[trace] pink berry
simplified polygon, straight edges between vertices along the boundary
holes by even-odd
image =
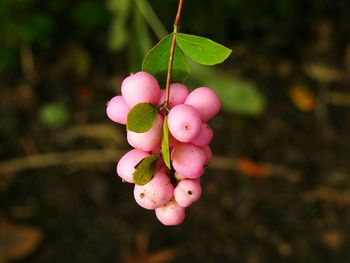
[[[160,96],[158,101],[157,106],[160,106],[164,103],[165,91],[166,90],[162,89],[160,91]]]
[[[151,150],[152,154],[158,154],[160,152],[161,148],[161,144],[159,143],[155,148]]]
[[[192,140],[192,144],[202,147],[208,145],[212,140],[214,135],[212,130],[208,124],[204,123],[202,123],[200,132],[194,140]]]
[[[114,96],[107,104],[107,106],[106,111],[107,115],[111,120],[120,124],[124,124],[125,125],[127,120],[127,116],[130,110],[130,109],[125,102],[122,96]]]
[[[183,207],[187,207],[200,198],[202,191],[200,184],[200,181],[198,180],[185,179],[185,180],[180,181],[174,190],[174,197],[179,206]]]
[[[185,217],[185,209],[177,204],[175,200],[173,199],[164,205],[155,209],[156,216],[159,221],[163,224],[167,226],[179,225],[180,224],[184,221]]]
[[[205,164],[208,164],[212,158],[212,153],[211,149],[208,145],[206,146],[205,146],[201,148],[205,154],[206,158],[205,160]]]
[[[155,104],[158,102],[160,94],[160,88],[158,83],[156,79],[150,74],[146,72],[141,71],[131,75],[123,80],[121,87],[121,92],[124,99],[129,108],[133,108],[137,104],[145,102]]]
[[[161,172],[157,171],[151,181],[146,184],[141,186],[139,185],[135,185],[134,192],[134,197],[137,203],[142,207],[146,209],[152,210],[165,204],[173,198],[173,194],[174,188],[170,181],[170,180],[166,173]]]
[[[193,140],[199,133],[201,128],[201,121],[199,113],[194,109],[190,106],[184,104],[180,104],[171,109],[168,116],[168,122],[169,130],[175,139],[181,142],[189,142]]]
[[[163,160],[163,158],[159,158],[157,161],[156,166],[156,171],[161,171],[159,172],[167,173],[168,171],[168,169],[165,164]]]
[[[146,151],[151,151],[157,148],[159,145],[161,141],[162,131],[163,121],[163,117],[159,114],[158,114],[151,129],[148,131],[144,133],[138,133],[127,130],[127,140],[130,145],[139,150]]]
[[[169,146],[172,148],[176,146],[177,144],[181,144],[181,142],[180,142],[174,138],[172,134],[170,132],[169,134],[169,139],[168,137],[169,141]]]
[[[189,105],[196,109],[199,113],[203,122],[206,122],[215,116],[219,111],[221,107],[221,102],[219,98],[215,92],[209,88],[207,87],[199,87],[191,92],[186,99],[185,102],[186,105]]]
[[[149,153],[133,149],[126,153],[119,161],[117,165],[117,172],[118,176],[122,178],[125,181],[129,183],[134,183],[133,176],[133,172],[135,171],[135,167],[141,160],[150,155]]]
[[[187,87],[183,84],[179,83],[172,83],[170,86],[169,100],[169,104],[170,108],[172,108],[177,105],[182,104],[183,104],[189,93],[189,91]],[[159,105],[163,104],[165,96],[165,92],[163,89],[161,92],[160,98],[158,103]]]
[[[175,146],[171,154],[172,163],[175,171],[188,178],[193,179],[200,177],[204,172],[204,168],[205,162],[207,158],[205,154],[202,149],[198,147],[191,144],[180,144]]]

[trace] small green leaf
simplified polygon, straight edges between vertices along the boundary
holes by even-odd
[[[157,155],[151,155],[147,157],[146,157],[135,166],[135,170],[133,174],[133,178],[136,185],[144,185],[150,181],[153,177],[155,172],[156,164],[158,157]]]
[[[165,115],[164,119],[162,137],[162,153],[164,162],[169,169],[171,169],[170,157],[169,148],[169,138],[168,121],[168,117],[166,116]]]
[[[143,59],[147,54],[152,47],[153,43],[150,31],[148,26],[144,18],[140,12],[139,9],[134,6],[133,17],[132,23],[130,28],[127,33],[132,41],[129,41],[128,46],[128,53],[127,57],[128,61],[129,69],[130,72],[137,72],[141,70],[142,63]]]
[[[123,16],[117,16],[117,17],[111,20],[108,39],[108,46],[111,51],[119,51],[123,48],[124,48],[127,43],[129,39],[129,36],[128,31],[125,24],[124,23]]]
[[[150,50],[143,61],[142,70],[147,72],[155,76],[161,86],[161,87],[165,87],[166,77],[168,68],[169,58],[169,54],[171,46],[172,38],[172,33],[164,38],[155,46]],[[183,52],[179,47],[175,47],[173,64],[172,77],[171,82],[184,82],[188,78],[190,71],[189,67]]]
[[[177,33],[176,40],[177,45],[181,48],[184,53],[194,61],[200,64],[207,65],[213,65],[221,63],[231,54],[232,50],[207,38],[191,35],[181,33]]]
[[[146,132],[151,129],[152,126],[157,116],[158,111],[156,106],[152,104],[148,103],[139,103],[131,109],[127,117],[127,129],[134,132],[138,133],[142,133]]]
[[[111,19],[109,31],[108,41],[109,49],[112,51],[120,51],[129,42],[130,38],[128,27],[128,20],[130,12],[131,0],[107,0],[107,7],[111,14]]]
[[[40,110],[40,119],[42,123],[49,127],[55,128],[59,128],[65,125],[68,121],[70,116],[69,111],[65,105],[58,102],[56,103],[52,103],[44,105]]]

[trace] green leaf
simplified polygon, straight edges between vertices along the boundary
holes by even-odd
[[[79,29],[79,33],[83,33],[91,32],[88,30],[93,30],[102,27],[107,23],[109,16],[105,7],[96,1],[82,1],[74,5],[70,8],[71,18],[76,25]]]
[[[144,18],[138,9],[134,7],[132,24],[130,29],[128,33],[131,40],[133,41],[129,41],[128,46],[127,54],[129,70],[131,72],[137,72],[141,70],[142,63],[143,59],[147,54],[150,49],[151,49],[153,45],[153,41],[151,40],[151,36],[149,28]]]
[[[254,115],[261,114],[264,109],[266,103],[265,98],[259,91],[253,82],[236,76],[225,73],[215,69],[206,67],[193,63],[193,66],[191,63],[192,75],[198,84],[212,88],[219,96],[222,102],[223,109],[230,112],[243,114]]]
[[[103,27],[108,20],[109,22],[107,11],[103,5],[96,1],[80,1],[75,5],[74,5],[69,9],[71,14],[71,19],[75,22],[79,29],[79,33],[84,32],[92,32],[89,30],[95,30],[100,27]]]
[[[46,38],[53,28],[53,22],[52,17],[46,14],[42,13],[33,13],[28,17],[28,21],[24,22],[26,23],[21,23],[18,32],[14,33],[19,35],[22,41],[31,42],[40,42],[43,40],[42,39]]]
[[[129,37],[127,29],[125,23],[124,25],[124,20],[122,20],[123,16],[118,16],[111,21],[110,26],[108,40],[108,46],[111,51],[118,51],[125,47],[129,39],[128,40]]]
[[[146,132],[151,129],[152,126],[157,116],[158,111],[156,106],[152,104],[148,103],[139,103],[130,110],[127,117],[127,129],[134,132],[138,133],[142,133]]]
[[[177,45],[181,48],[184,53],[194,61],[200,64],[207,65],[213,65],[221,63],[231,54],[232,50],[211,40],[207,38],[191,35],[181,33],[177,33],[176,37],[176,41]]]
[[[76,45],[78,46],[72,46],[71,52],[72,65],[77,76],[81,78],[85,78],[89,74],[91,66],[91,57],[89,52],[81,46]]]
[[[171,46],[172,38],[172,33],[164,38],[155,46],[150,50],[143,61],[142,70],[148,72],[154,76],[155,76],[161,86],[161,87],[165,87],[166,77],[168,68],[169,58],[169,54]],[[176,45],[174,55],[173,66],[171,82],[185,82],[189,75],[190,71],[189,67],[183,52]]]
[[[153,177],[155,172],[156,164],[158,157],[157,155],[151,155],[147,157],[146,157],[135,166],[135,170],[133,174],[133,178],[136,185],[144,185],[150,181]]]
[[[162,137],[162,153],[164,162],[169,169],[171,169],[170,157],[169,148],[169,138],[168,121],[168,117],[166,116],[165,115],[164,119]]]
[[[40,119],[43,124],[49,127],[55,128],[59,128],[63,126],[68,122],[70,115],[68,110],[66,106],[63,104],[56,102],[58,103],[52,103],[44,105],[40,110]]]
[[[130,7],[131,1],[129,0],[107,0],[107,6],[109,10],[112,14],[112,18],[110,24],[109,34],[108,41],[109,49],[112,51],[120,51],[128,42],[130,38],[128,30],[128,19],[130,11]]]

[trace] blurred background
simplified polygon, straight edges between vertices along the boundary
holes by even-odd
[[[0,5],[0,220],[0,262],[68,262],[123,262],[155,262],[350,262],[350,121],[350,75],[350,2],[346,0],[230,0],[184,1],[181,32],[208,37],[233,49],[233,54],[225,63],[215,68],[191,66],[192,74],[187,84],[192,88],[201,85],[210,85],[223,99],[223,111],[210,123],[216,132],[212,146],[215,156],[202,181],[204,197],[188,209],[186,221],[178,227],[164,227],[156,219],[154,213],[143,209],[134,202],[131,185],[122,183],[115,175],[115,165],[121,155],[128,150],[124,128],[109,121],[105,113],[106,102],[120,92],[121,81],[131,72],[140,70],[142,60],[148,50],[171,30],[178,1],[144,0],[54,0],[1,0]]]

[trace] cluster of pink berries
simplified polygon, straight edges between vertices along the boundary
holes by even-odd
[[[154,177],[147,183],[143,185],[134,185],[134,197],[137,203],[145,209],[154,210],[159,221],[166,225],[176,225],[182,223],[185,217],[185,208],[200,198],[201,194],[200,178],[204,171],[205,166],[213,156],[209,144],[213,137],[213,131],[206,122],[212,118],[219,112],[221,105],[219,98],[210,88],[200,87],[190,92],[184,84],[175,83],[170,85],[168,118],[170,155],[173,170],[171,173],[164,163],[163,159],[159,158],[156,165]],[[107,105],[107,115],[111,120],[120,124],[126,124],[129,111],[136,105],[140,103],[150,103],[159,107],[164,103],[165,91],[160,89],[158,82],[153,76],[146,72],[139,72],[128,77],[123,81],[121,88],[122,96],[114,96]],[[133,174],[137,165],[146,157],[161,152],[161,145],[164,114],[168,113],[159,111],[151,129],[143,133],[136,133],[127,129],[127,140],[130,145],[135,148],[126,153],[119,161],[117,165],[117,173],[125,182],[134,183]],[[170,180],[170,174],[174,174],[174,180]]]

